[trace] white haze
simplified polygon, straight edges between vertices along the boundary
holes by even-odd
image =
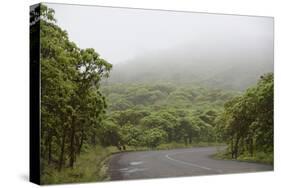
[[[274,20],[270,17],[242,16],[166,11],[88,6],[53,4],[48,4],[49,7],[53,8],[59,25],[68,32],[70,39],[76,43],[80,48],[94,48],[102,57],[114,65],[110,75],[109,82],[168,82],[200,84],[215,87],[228,89],[243,90],[254,84],[263,73],[273,72],[274,34]]]
[[[55,16],[59,25],[69,33],[70,39],[74,41],[80,48],[95,48],[101,55],[105,59],[114,64],[128,60],[147,53],[180,47],[185,44],[190,48],[194,48],[198,47],[199,52],[202,46],[209,47],[210,51],[202,53],[205,56],[212,55],[212,50],[219,50],[224,57],[235,53],[239,53],[241,46],[241,50],[261,47],[267,51],[268,55],[272,55],[270,51],[273,45],[273,19],[268,17],[257,17],[210,14],[164,11],[102,7],[73,5],[53,4],[46,4],[55,10]],[[236,47],[241,44],[244,45]]]

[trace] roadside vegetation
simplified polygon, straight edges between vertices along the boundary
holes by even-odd
[[[246,92],[203,87],[189,83],[152,82],[146,83],[112,83],[107,80],[114,67],[100,56],[94,49],[80,49],[75,43],[70,41],[66,31],[62,30],[56,23],[53,10],[41,4],[35,11],[31,12],[31,34],[35,25],[40,23],[41,59],[41,183],[44,184],[100,181],[108,178],[106,171],[108,158],[111,154],[124,151],[166,149],[200,146],[210,146],[227,144],[227,152],[220,155],[226,158],[272,163],[273,159],[273,74],[266,74],[261,77],[256,86],[249,88]]]
[[[111,154],[119,151],[116,147],[106,147],[106,148],[99,146],[94,147],[90,147],[85,149],[82,154],[78,156],[75,164],[73,168],[63,168],[60,172],[55,165],[49,165],[45,167],[44,173],[41,181],[45,184],[51,184],[74,183],[83,182],[100,181],[105,180],[109,178],[107,174],[107,163]]]
[[[162,144],[171,146],[175,146],[179,145],[183,147],[198,143],[212,143],[217,142],[217,137],[215,130],[216,120],[218,116],[222,111],[224,102],[237,95],[237,92],[227,92],[186,85],[180,85],[176,86],[171,84],[158,83],[154,84],[111,84],[102,86],[102,91],[107,99],[108,103],[108,108],[107,115],[104,121],[105,126],[102,127],[101,134],[106,136],[101,140],[101,144],[105,146],[114,144],[121,150],[125,150],[127,146],[136,147],[147,147],[153,149]]]
[[[234,159],[250,161],[263,162],[273,164],[273,108],[274,110],[273,101],[273,93],[274,87],[273,74],[266,74],[261,77],[256,86],[250,88],[242,95],[236,97],[225,103],[223,112],[219,117],[217,124],[217,132],[222,141],[225,141],[228,145],[228,149],[224,156]]]

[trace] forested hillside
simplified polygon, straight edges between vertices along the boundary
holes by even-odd
[[[145,146],[153,148],[157,147],[160,143],[182,143],[187,146],[188,144],[204,142],[216,142],[215,125],[215,121],[218,115],[222,110],[224,102],[239,94],[236,92],[228,92],[216,89],[208,89],[200,87],[187,85],[177,85],[166,83],[156,83],[154,84],[111,84],[103,86],[102,90],[108,101],[108,109],[107,118],[105,122],[108,126],[109,130],[104,130],[115,139],[116,145],[140,146]],[[114,137],[113,130],[117,131]]]
[[[273,72],[273,46],[267,47],[259,44],[254,37],[246,40],[242,40],[231,42],[223,40],[205,44],[204,39],[200,39],[200,42],[190,42],[180,46],[172,47],[166,50],[154,51],[147,53],[117,64],[114,68],[109,79],[109,82],[118,83],[129,83],[133,82],[142,83],[148,83],[157,81],[164,82],[162,81],[178,84],[186,83],[199,85],[205,87],[217,88],[229,90],[238,90],[242,91],[255,84],[259,78],[259,76],[267,72]]]
[[[183,63],[190,58],[173,59],[151,58],[158,62],[150,64],[151,60],[145,61],[141,57],[138,63],[118,65],[114,66],[102,58],[94,48],[81,49],[74,42],[69,39],[67,32],[57,25],[53,10],[42,4],[31,13],[31,35],[35,25],[40,24],[41,51],[40,56],[41,74],[41,175],[43,184],[103,180],[103,176],[99,174],[105,159],[113,152],[128,150],[172,149],[178,147],[190,147],[196,145],[227,144],[228,148],[225,156],[237,159],[244,159],[255,160],[258,156],[260,161],[272,163],[273,159],[273,73],[264,74],[271,71],[272,66],[261,63],[249,72],[243,68],[245,61],[240,62],[232,70],[230,65],[220,69],[214,74],[207,71],[224,65],[221,61],[213,67],[206,67],[202,64]],[[160,60],[168,66],[159,66]],[[265,60],[252,59],[250,64],[254,64],[254,60],[261,61]]]

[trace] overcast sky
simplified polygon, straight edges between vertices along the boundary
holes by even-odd
[[[273,43],[273,19],[268,17],[256,17],[208,14],[166,11],[116,8],[88,6],[53,4],[47,4],[47,6],[55,10],[55,16],[59,25],[68,32],[70,39],[76,43],[81,48],[94,48],[101,56],[101,57],[114,64],[128,60],[145,53],[169,49],[187,44],[208,45],[212,44],[212,46],[217,43],[231,50],[231,46],[237,44],[237,41],[243,41],[243,44],[256,45],[272,49]]]

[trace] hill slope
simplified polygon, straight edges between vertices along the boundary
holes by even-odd
[[[194,83],[200,85],[224,89],[243,90],[256,83],[260,75],[269,72],[273,72],[273,46],[262,46],[260,42],[258,43],[253,39],[251,40],[247,39],[247,43],[242,41],[244,40],[228,43],[218,41],[206,44],[193,42],[168,49],[151,52],[144,55],[141,55],[125,62],[114,65],[109,82],[134,83],[159,82],[167,81],[177,83]]]

